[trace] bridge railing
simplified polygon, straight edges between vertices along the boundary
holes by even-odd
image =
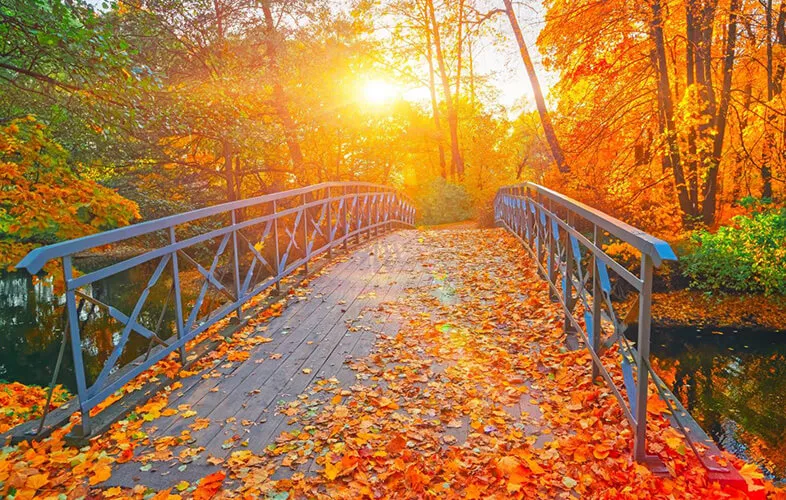
[[[665,242],[595,209],[554,191],[532,183],[525,183],[500,189],[495,200],[495,219],[524,243],[538,265],[539,273],[548,281],[553,299],[561,303],[565,313],[565,329],[570,341],[578,333],[589,350],[593,361],[593,380],[600,376],[606,381],[635,432],[634,459],[656,465],[657,460],[646,453],[648,378],[652,371],[649,359],[650,352],[651,308],[654,267],[677,259],[671,247]],[[627,244],[639,262],[638,275],[604,250],[604,245],[619,242]],[[602,349],[619,345],[619,361],[623,380],[620,388],[601,360]],[[639,294],[633,303],[617,300],[620,295],[613,292],[621,289]],[[634,347],[624,334],[628,326],[637,322],[637,339]],[[618,310],[626,305],[631,308],[626,315],[619,314]]]
[[[408,198],[391,187],[359,182],[330,182],[200,209],[35,249],[16,266],[36,275],[51,260],[61,259],[65,285],[65,306],[66,328],[72,347],[73,362],[84,436],[90,434],[90,411],[138,375],[177,350],[182,364],[186,359],[186,344],[216,323],[235,313],[240,317],[248,301],[302,267],[308,272],[309,262],[316,257],[364,236],[370,238],[399,226],[414,225],[415,208]],[[87,373],[82,351],[97,348],[81,336],[87,323],[97,318],[112,325],[109,337],[112,349],[102,366]],[[139,293],[132,308],[109,303],[102,296],[102,281],[132,271],[145,276],[137,286]],[[78,275],[75,270],[74,258],[108,247],[134,249],[133,256]],[[132,334],[140,336],[148,343],[146,355],[139,357],[128,344]],[[150,304],[153,291],[159,297],[167,296],[163,304]]]

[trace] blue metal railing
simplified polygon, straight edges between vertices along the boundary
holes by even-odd
[[[37,274],[49,260],[62,259],[65,285],[67,328],[72,350],[79,404],[82,417],[81,432],[90,435],[90,411],[125,384],[178,349],[182,363],[186,358],[186,343],[234,312],[240,317],[247,301],[272,286],[279,286],[281,280],[303,266],[307,272],[312,259],[341,245],[345,248],[352,238],[358,243],[362,236],[372,237],[400,226],[414,226],[415,207],[408,198],[391,187],[359,182],[330,182],[200,209],[31,250],[16,267]],[[120,325],[112,351],[93,383],[88,385],[82,354],[81,330],[87,317],[83,310],[85,303],[102,310]],[[131,311],[124,312],[97,299],[86,288],[100,280],[149,263],[156,265]],[[139,321],[151,290],[166,272],[171,278],[170,296],[174,296],[174,335],[167,341]],[[153,246],[164,237],[159,247],[79,276],[74,271],[73,256],[110,245],[135,243]],[[150,350],[144,360],[119,370],[117,364],[133,332],[160,346],[157,350]],[[201,282],[192,300],[185,299],[181,268],[191,266]],[[214,308],[214,300],[206,300],[209,290],[219,294],[225,301]]]
[[[634,430],[634,459],[659,467],[657,458],[646,454],[648,376],[653,373],[649,362],[653,268],[667,261],[677,261],[676,256],[668,243],[564,195],[533,183],[525,183],[500,189],[495,200],[495,220],[524,243],[536,262],[542,276],[547,279],[553,298],[561,303],[565,312],[565,331],[571,335],[580,334],[593,359],[593,380],[600,376],[605,380]],[[604,244],[614,239],[628,244],[640,253],[640,271],[638,276],[604,251]],[[623,383],[620,389],[601,361],[602,343],[609,345],[618,344]],[[638,300],[627,315],[617,314],[621,303],[611,300],[614,283],[624,282],[638,293]],[[632,315],[638,323],[636,347],[625,339],[624,331]],[[610,325],[611,334],[604,338],[603,322]],[[584,322],[582,327],[577,317],[577,309]]]

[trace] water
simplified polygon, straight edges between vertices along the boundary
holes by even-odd
[[[56,291],[51,281],[35,281],[25,273],[0,274],[0,379],[45,386],[50,383],[63,335],[64,296]],[[120,337],[119,332],[121,325],[107,315],[105,311],[97,308],[88,316],[88,304],[84,305],[81,318],[86,321],[81,333],[84,363],[88,384],[95,380]],[[151,266],[139,266],[96,283],[83,290],[102,302],[113,306],[126,314],[130,314],[142,289],[152,273]],[[164,276],[151,291],[138,321],[155,332],[164,305],[170,292],[171,280]],[[150,342],[133,332],[119,361],[120,367],[146,351]],[[74,393],[76,389],[70,342],[57,381]],[[166,340],[174,330],[174,311],[171,298],[158,334]]]
[[[656,330],[653,334],[652,354],[655,368],[703,429],[724,449],[746,460],[760,465],[771,480],[786,482],[786,332],[759,331],[751,330],[676,328]]]

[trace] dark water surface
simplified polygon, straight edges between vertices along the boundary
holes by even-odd
[[[25,273],[0,275],[0,379],[45,386],[50,383],[63,336],[64,296],[56,292],[50,281],[35,281]],[[105,311],[97,308],[90,312],[87,302],[81,313],[84,327],[81,333],[84,362],[88,384],[96,378],[120,337],[121,325],[108,316]],[[131,312],[152,271],[145,266],[139,266],[96,283],[83,290],[102,302],[113,306],[127,314]],[[171,281],[162,278],[161,283],[153,287],[138,321],[155,332],[164,306],[170,291]],[[122,366],[146,351],[150,342],[132,332],[118,364]],[[76,389],[70,342],[57,381],[74,393]],[[171,298],[158,333],[163,338],[169,338],[174,328],[174,311]]]
[[[759,331],[753,330],[675,328],[671,329],[657,329],[653,332],[652,353],[655,368],[703,429],[724,449],[746,460],[760,465],[772,480],[786,481],[786,332]]]
[[[653,333],[652,356],[656,369],[707,433],[723,448],[762,467],[773,480],[786,481],[786,333],[759,331],[735,331],[730,329],[656,328]],[[34,283],[30,277],[20,274],[0,275],[0,379],[44,386],[49,384],[62,338],[62,314],[64,299],[46,282]],[[96,311],[87,323],[82,334],[82,343],[88,380],[92,381],[100,371],[118,339],[119,326],[102,311]],[[89,292],[96,298],[129,314],[153,269],[141,266],[96,283]],[[172,282],[163,276],[161,282],[153,288],[139,321],[155,331]],[[121,366],[147,350],[148,341],[133,333],[120,361]],[[66,352],[59,380],[67,389],[76,392],[70,348]],[[174,330],[174,311],[170,302],[159,333],[164,339]],[[183,297],[187,305],[194,297]]]

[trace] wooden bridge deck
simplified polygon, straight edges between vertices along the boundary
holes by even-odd
[[[155,489],[170,488],[181,480],[194,481],[219,468],[206,462],[209,457],[225,459],[240,448],[260,454],[284,431],[293,429],[287,423],[290,417],[278,411],[321,380],[349,388],[356,380],[356,373],[347,365],[351,360],[363,358],[370,353],[378,334],[396,335],[401,318],[376,309],[384,302],[395,302],[416,288],[430,285],[434,279],[419,257],[418,231],[399,231],[381,239],[369,242],[347,256],[341,257],[298,294],[290,297],[280,316],[255,328],[254,334],[272,339],[251,349],[249,358],[241,363],[222,362],[182,381],[183,386],[171,393],[167,407],[197,412],[193,418],[162,418],[146,424],[143,429],[150,437],[151,447],[136,450],[136,457],[154,457],[150,471],[140,471],[140,462],[134,461],[119,465],[106,485],[130,487],[140,483]],[[179,436],[188,430],[193,440],[155,455],[155,441],[168,436]],[[184,464],[177,457],[185,449],[199,450],[200,459]],[[196,419],[209,419],[206,429],[192,430]],[[310,406],[320,402],[319,395],[309,399]]]
[[[644,491],[658,488],[656,481],[631,461],[631,432],[607,386],[592,384],[590,357],[586,349],[570,353],[564,347],[564,314],[558,304],[551,303],[547,284],[537,276],[532,261],[522,256],[520,244],[505,231],[452,228],[442,231],[403,230],[366,243],[349,254],[338,257],[304,287],[289,295],[280,315],[269,321],[250,322],[247,345],[177,383],[158,415],[141,414],[146,440],[137,435],[133,458],[113,463],[111,477],[100,485],[190,492],[203,477],[221,470],[227,473],[222,487],[232,495],[275,497],[279,492],[294,491],[296,497],[356,498],[390,495],[404,487],[413,497],[425,488],[448,488],[471,497],[488,486],[497,493],[529,491],[545,498],[572,498],[578,493],[591,496],[623,484],[640,484]],[[675,433],[666,419],[651,419],[650,425],[661,430],[650,445],[675,462],[699,470],[695,457],[670,449],[663,437]],[[676,481],[699,481],[683,475]],[[618,369],[613,376],[621,384],[622,376]]]

